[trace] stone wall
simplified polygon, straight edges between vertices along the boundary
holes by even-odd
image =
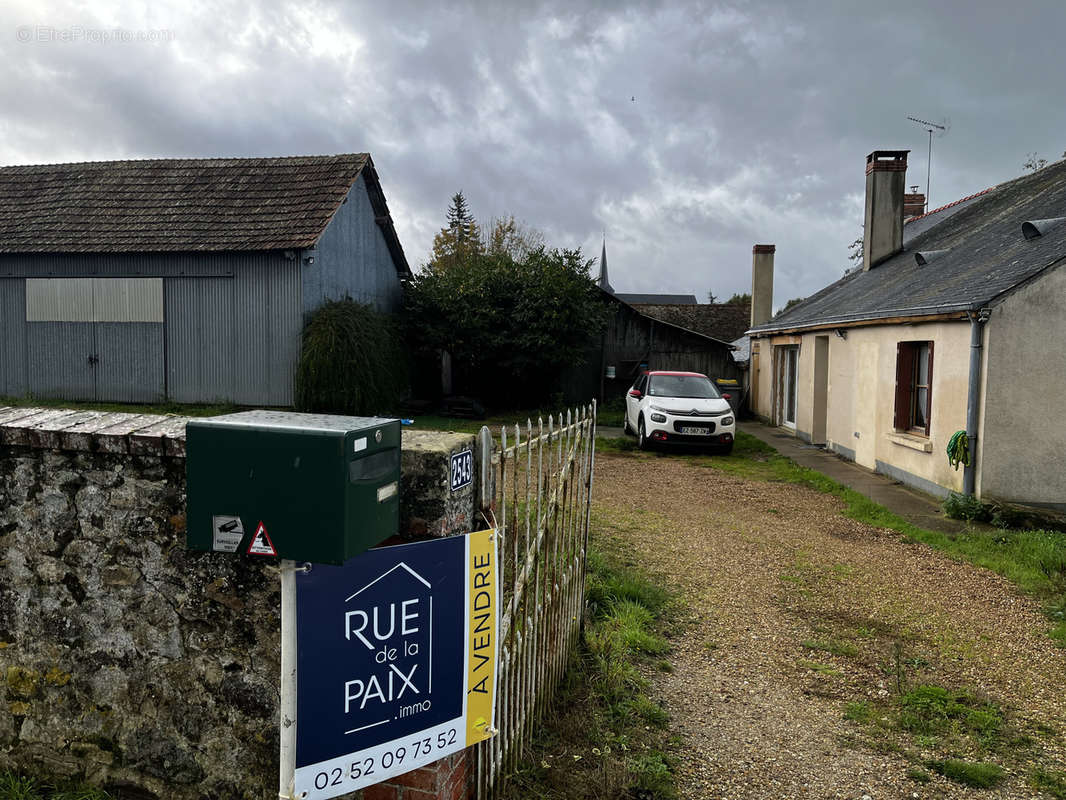
[[[183,800],[277,797],[280,593],[277,565],[229,555],[186,551],[184,544],[185,506],[184,420],[172,417],[0,408],[0,704],[0,765],[42,776],[81,776],[121,797]],[[471,531],[474,514],[474,487],[448,492],[448,455],[474,445],[470,435],[419,433],[404,430],[401,531],[408,536],[446,535]],[[464,795],[467,764],[462,755],[364,792],[366,797],[396,800]]]

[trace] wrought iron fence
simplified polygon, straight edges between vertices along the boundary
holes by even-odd
[[[480,436],[482,473],[482,512],[495,522],[500,537],[498,549],[503,575],[496,721],[497,735],[476,747],[475,798],[490,800],[499,794],[507,774],[512,771],[532,737],[534,723],[543,716],[580,635],[584,607],[585,567],[595,455],[596,401],[588,406],[566,411],[566,417],[539,419],[535,427],[528,419],[524,430],[518,425],[500,430],[498,440],[484,427]]]

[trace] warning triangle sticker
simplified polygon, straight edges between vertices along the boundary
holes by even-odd
[[[270,556],[278,556],[277,552],[266,530],[264,523],[260,521],[247,550],[247,554]]]

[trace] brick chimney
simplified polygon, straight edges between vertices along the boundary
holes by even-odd
[[[905,184],[908,150],[894,151],[874,151],[866,157],[866,190],[863,247],[863,271],[868,270],[901,250],[903,229]]]
[[[753,246],[752,277],[752,293],[750,323],[750,327],[755,327],[769,321],[772,315],[773,282],[775,245],[771,244],[757,244]]]
[[[926,201],[925,194],[916,192],[917,186],[913,186],[911,193],[904,194],[903,202],[904,204],[904,219],[920,216],[925,213],[925,205]]]

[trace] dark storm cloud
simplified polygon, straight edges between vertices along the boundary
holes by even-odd
[[[410,261],[423,262],[451,194],[462,188],[481,220],[510,213],[545,232],[550,243],[598,254],[600,231],[607,230],[612,282],[620,290],[730,294],[748,289],[751,244],[778,244],[776,301],[807,294],[841,275],[861,222],[864,156],[875,148],[912,148],[909,183],[925,184],[926,134],[905,117],[951,118],[951,131],[934,142],[932,198],[936,205],[1016,175],[1030,151],[1054,159],[1066,148],[1054,38],[1065,17],[1057,2],[1018,4],[1004,10],[960,2],[944,4],[831,2],[653,3],[471,2],[442,5],[397,0],[389,3],[157,6],[22,3],[1,5],[0,158],[4,163],[133,157],[296,154],[368,150],[373,154]],[[170,31],[169,42],[36,41],[38,26]],[[34,41],[22,42],[24,25],[35,31]]]

